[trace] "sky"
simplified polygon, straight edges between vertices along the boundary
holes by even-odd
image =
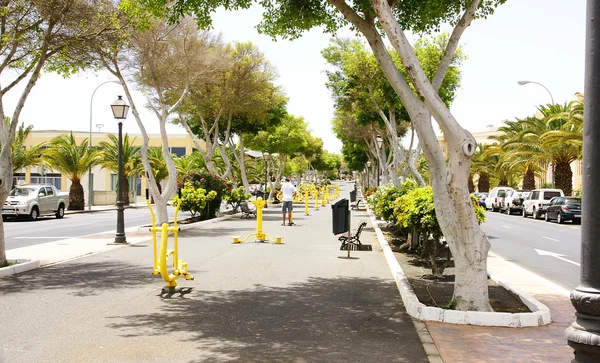
[[[551,96],[557,104],[571,101],[576,92],[583,93],[585,45],[585,0],[509,0],[487,19],[475,20],[460,39],[467,60],[463,62],[461,86],[450,109],[460,124],[471,132],[477,132],[500,126],[504,120],[513,120],[534,114],[537,106],[551,102]],[[325,150],[338,153],[342,145],[330,129],[334,110],[333,102],[326,87],[326,63],[320,52],[328,46],[331,36],[315,28],[297,40],[273,42],[270,37],[258,34],[254,26],[261,20],[261,8],[255,7],[248,10],[233,12],[220,11],[214,15],[214,31],[222,33],[225,42],[250,41],[260,49],[279,74],[276,83],[283,87],[289,99],[288,112],[296,116],[302,116],[309,124],[312,134],[323,139]],[[89,131],[91,124],[93,131],[118,132],[117,125],[110,110],[110,104],[123,92],[119,85],[112,83],[101,84],[114,78],[107,72],[91,73],[87,72],[65,79],[53,74],[45,74],[37,83],[27,101],[20,121],[34,126],[34,130],[62,130]],[[141,107],[146,103],[142,93],[135,93],[134,98],[148,133],[159,133],[158,122],[153,114]],[[11,115],[19,95],[12,91],[6,97],[5,110]],[[139,133],[137,124],[131,114],[124,123],[124,132]],[[172,124],[167,130],[171,133],[185,133],[184,129]],[[521,86],[517,82],[522,80],[537,82],[548,88],[532,83]],[[347,36],[352,34],[344,30],[340,35]]]

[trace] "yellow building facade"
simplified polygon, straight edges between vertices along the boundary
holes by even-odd
[[[46,183],[55,185],[59,190],[68,192],[72,182],[67,177],[58,172],[42,166],[35,166],[26,168],[15,173],[13,180],[13,185]],[[116,193],[117,171],[103,169],[99,166],[94,166],[92,170],[93,205],[110,205],[116,202]],[[192,138],[187,134],[173,134],[168,136],[168,145],[171,153],[180,156],[189,155],[196,149]],[[46,143],[58,135],[71,133],[71,131],[61,130],[32,130],[24,144],[26,148],[45,142]],[[130,182],[130,196],[132,203],[144,203],[145,198],[146,180],[143,176],[133,176]],[[111,142],[106,132],[91,132],[91,145],[95,146],[102,142]],[[90,173],[85,173],[82,178],[81,183],[84,189],[86,206],[89,200],[89,189]],[[162,141],[160,134],[148,134],[149,146],[162,146]],[[90,133],[85,131],[72,131],[77,144],[90,137]],[[142,147],[143,139],[141,134],[128,134],[134,146]],[[200,147],[205,147],[203,142]]]

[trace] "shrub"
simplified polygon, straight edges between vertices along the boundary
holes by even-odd
[[[395,204],[398,198],[406,194],[417,187],[417,184],[411,180],[406,180],[399,189],[391,184],[388,184],[383,186],[372,196],[375,213],[385,220],[396,224],[394,213]]]
[[[225,180],[214,174],[206,173],[196,173],[192,171],[182,177],[182,181],[177,187],[185,186],[185,183],[190,183],[193,188],[197,189],[201,188],[209,192],[213,190],[216,194],[216,197],[209,202],[205,210],[200,213],[201,217],[205,219],[215,218],[216,213],[220,208],[221,202],[225,194],[228,190],[228,188]]]
[[[205,189],[201,188],[194,188],[190,182],[186,182],[181,190],[181,205],[181,209],[185,211],[191,211],[192,217],[196,217],[198,215],[202,215],[202,212],[206,210],[208,203],[216,198],[217,194],[214,190],[207,193]],[[180,199],[178,196],[175,200],[176,204]]]
[[[231,181],[227,182],[228,189],[223,198],[226,203],[231,206],[234,212],[237,211],[241,202],[247,201],[251,198],[251,194],[245,192],[245,188],[242,186],[234,189]]]

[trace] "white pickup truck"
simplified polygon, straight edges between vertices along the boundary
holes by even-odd
[[[31,220],[35,220],[42,215],[54,215],[58,218],[63,218],[65,209],[69,206],[69,193],[61,193],[52,185],[22,185],[11,190],[7,199],[2,207],[2,217],[4,221],[9,217],[28,216]]]

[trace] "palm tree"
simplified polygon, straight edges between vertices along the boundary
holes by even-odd
[[[493,171],[493,166],[484,158],[484,154],[489,147],[489,145],[477,144],[476,152],[474,154],[472,158],[472,162],[470,172],[470,174],[479,176],[477,187],[478,192],[488,192],[490,189],[490,175]]]
[[[136,138],[130,139],[127,133],[123,136],[122,153],[122,159],[123,171],[122,178],[119,182],[123,187],[123,201],[125,206],[129,206],[130,202],[129,197],[129,177],[135,174],[139,167],[136,163],[136,159],[135,157],[139,150],[139,147],[133,145]],[[102,149],[100,153],[100,165],[104,168],[108,169],[118,174],[118,161],[119,149],[118,138],[111,134],[107,134],[111,142],[102,141],[98,144]]]
[[[178,176],[178,181],[180,181],[182,176],[187,174],[192,171],[199,173],[206,171],[206,168],[204,160],[202,156],[199,152],[196,151],[189,155],[185,155],[181,157],[173,157],[174,162],[177,170]]]
[[[153,172],[153,175],[158,187],[160,193],[162,193],[161,181],[165,180],[168,176],[168,171],[165,159],[162,151],[162,147],[149,147],[147,153],[148,161]],[[144,173],[144,169],[140,159],[141,159],[140,153],[135,155],[135,164],[139,167],[135,170],[140,173]]]
[[[540,107],[539,110],[542,114],[546,125],[546,131],[540,137],[540,141],[544,149],[551,153],[552,162],[554,166],[554,178],[556,187],[562,189],[565,195],[571,195],[572,191],[572,177],[573,175],[570,164],[574,161],[580,159],[582,155],[583,133],[583,100],[579,102],[561,105],[557,104]]]
[[[84,196],[84,189],[80,182],[83,175],[93,166],[100,164],[99,153],[97,149],[88,147],[88,140],[86,137],[78,146],[71,131],[70,135],[63,134],[52,139],[44,156],[44,163],[53,169],[58,171],[62,174],[66,174],[71,181],[69,200],[69,210],[83,210],[85,205]]]
[[[498,141],[503,152],[500,156],[500,162],[506,170],[510,170],[512,178],[520,179],[522,174],[523,185],[523,189],[530,190],[535,189],[535,177],[542,170],[544,170],[548,162],[548,156],[541,147],[536,133],[524,132],[532,126],[543,129],[543,124],[537,119],[529,121],[516,119],[518,121],[505,121],[504,125],[497,129],[502,133],[492,138]],[[516,180],[511,186],[516,186],[519,180]]]
[[[21,124],[18,129],[12,144],[13,173],[23,168],[40,164],[44,150],[45,143],[42,143],[26,148],[24,144],[34,126],[24,127],[24,124]]]

